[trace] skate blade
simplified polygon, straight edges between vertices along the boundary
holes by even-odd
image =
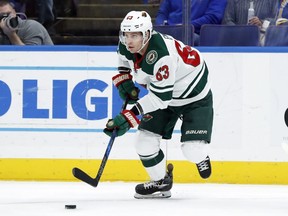
[[[134,198],[139,199],[157,199],[170,198],[171,196],[171,192],[169,191],[164,191],[160,192],[156,192],[152,194],[146,195],[140,195],[142,194],[135,193]]]

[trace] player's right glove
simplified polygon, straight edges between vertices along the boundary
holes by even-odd
[[[120,73],[112,78],[114,84],[117,88],[119,92],[119,96],[124,100],[126,100],[128,96],[128,104],[133,104],[137,102],[139,93],[140,90],[137,88],[132,80],[132,75],[131,75],[128,73]]]
[[[139,123],[139,121],[135,114],[129,110],[124,110],[113,119],[111,119],[107,122],[106,127],[104,130],[104,133],[109,136],[111,137],[114,129],[118,130],[117,131],[117,136],[121,136],[125,134],[131,127],[136,127]]]

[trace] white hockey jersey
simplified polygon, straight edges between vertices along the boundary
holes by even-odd
[[[146,52],[143,56],[130,53],[123,44],[119,43],[118,51],[119,59],[118,67],[130,68],[135,81],[140,84],[145,86],[148,90],[148,94],[138,100],[142,110],[143,114],[160,109],[164,109],[170,106],[181,106],[200,100],[206,96],[210,89],[208,74],[208,70],[204,60],[200,53],[197,49],[185,45],[181,42],[168,35],[161,34],[155,31],[154,30]]]

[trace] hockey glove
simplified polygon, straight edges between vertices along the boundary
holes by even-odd
[[[132,80],[132,75],[131,75],[127,73],[120,73],[112,78],[114,84],[117,88],[119,92],[120,97],[125,101],[128,96],[128,104],[135,104],[138,99],[139,91],[141,91],[137,88]]]
[[[125,134],[131,127],[136,127],[139,123],[139,121],[135,114],[129,110],[124,110],[113,119],[111,119],[107,122],[106,126],[107,127],[103,130],[105,134],[111,137],[114,129],[118,130],[117,131],[116,136],[121,136]]]

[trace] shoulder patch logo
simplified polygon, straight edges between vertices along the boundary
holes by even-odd
[[[152,50],[148,52],[146,56],[146,60],[147,64],[152,64],[156,62],[158,58],[158,53],[154,50]]]

